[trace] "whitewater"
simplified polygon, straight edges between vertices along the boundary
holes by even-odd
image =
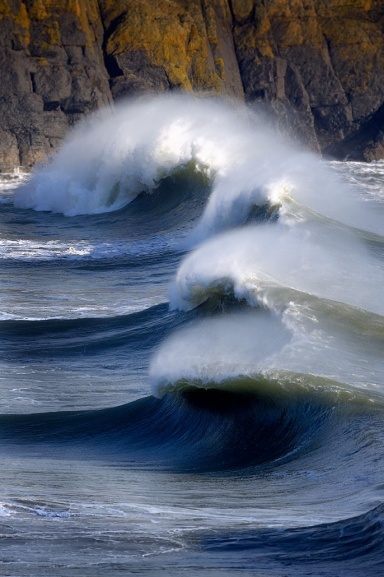
[[[255,109],[216,100],[169,95],[125,102],[112,111],[101,111],[76,128],[54,157],[29,175],[17,174],[0,177],[0,327],[1,403],[0,418],[0,521],[4,538],[1,574],[14,576],[135,574],[172,576],[182,574],[275,576],[360,575],[383,572],[384,358],[384,163],[328,162],[277,135]]]

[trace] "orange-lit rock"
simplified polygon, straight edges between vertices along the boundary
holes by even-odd
[[[204,95],[218,94],[246,100],[266,111],[279,129],[310,148],[341,157],[375,159],[384,157],[384,139],[382,130],[384,115],[384,7],[382,0],[155,0],[61,0],[0,0],[0,170],[7,170],[17,165],[32,166],[54,151],[70,128],[88,113],[121,97],[147,92],[178,91],[194,91]]]

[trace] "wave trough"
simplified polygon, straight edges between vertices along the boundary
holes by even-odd
[[[127,102],[80,127],[52,160],[38,170],[15,191],[8,186],[0,200],[0,248],[1,266],[0,345],[1,387],[0,441],[2,501],[0,508],[9,550],[7,570],[15,575],[27,575],[21,559],[28,558],[28,577],[47,574],[47,551],[53,551],[49,572],[70,576],[120,574],[128,566],[139,573],[194,574],[196,569],[232,575],[237,569],[274,576],[365,575],[382,568],[382,538],[384,438],[384,300],[383,164],[327,163],[280,140],[254,110],[206,100],[171,95]]]

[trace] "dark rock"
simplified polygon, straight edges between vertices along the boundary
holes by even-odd
[[[152,92],[159,93],[165,91],[170,90],[171,86],[165,71],[163,67],[153,65],[145,51],[138,50],[133,52],[119,54],[115,56],[109,56],[110,70],[117,72],[116,76],[111,76],[111,91],[114,99],[142,92]]]
[[[287,2],[283,0],[253,1],[232,0],[235,45],[245,92],[247,99],[253,101],[263,100],[268,102],[271,113],[275,115],[276,123],[285,131],[290,126],[294,134],[307,145],[324,152],[341,155],[345,142],[357,143],[359,132],[378,110],[384,101],[384,4],[378,0],[366,2],[358,0],[326,0]],[[355,154],[364,159],[363,146]]]
[[[63,139],[72,125],[79,117],[111,102],[108,76],[104,66],[102,49],[103,31],[98,10],[92,0],[81,3],[65,0],[59,3],[52,0],[41,2],[22,2],[18,0],[0,0],[0,74],[2,81],[0,87],[0,170],[7,170],[21,164],[27,169],[44,160]]]
[[[0,171],[22,164],[29,168],[51,155],[71,128],[88,114],[123,97],[146,92],[157,93],[170,90],[193,91],[208,95],[217,94],[244,100],[264,111],[279,130],[304,146],[334,157],[373,160],[384,157],[384,3],[380,0],[200,0],[119,0],[65,0],[61,1],[0,0]]]

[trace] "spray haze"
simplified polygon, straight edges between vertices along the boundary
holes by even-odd
[[[171,309],[192,310],[206,301],[226,302],[230,298],[246,302],[249,307],[267,309],[269,314],[256,322],[253,315],[229,316],[230,320],[208,319],[166,341],[151,363],[151,378],[154,392],[183,378],[217,381],[239,374],[259,374],[271,369],[305,372],[338,380],[341,373],[338,366],[342,366],[345,383],[364,385],[364,369],[358,362],[359,339],[353,327],[359,325],[361,316],[374,318],[379,327],[369,342],[376,348],[384,306],[381,294],[384,281],[382,222],[383,202],[363,202],[358,184],[341,179],[335,164],[327,165],[311,153],[289,146],[270,131],[260,119],[243,106],[230,107],[220,102],[177,95],[169,95],[129,102],[77,130],[48,165],[39,169],[14,195],[15,206],[72,215],[111,212],[129,204],[139,195],[167,193],[167,186],[160,185],[168,177],[188,166],[205,174],[210,184],[208,200],[196,219],[189,219],[183,238],[174,244],[174,250],[192,250],[181,262],[168,292]],[[380,363],[371,370],[373,384],[379,382]]]

